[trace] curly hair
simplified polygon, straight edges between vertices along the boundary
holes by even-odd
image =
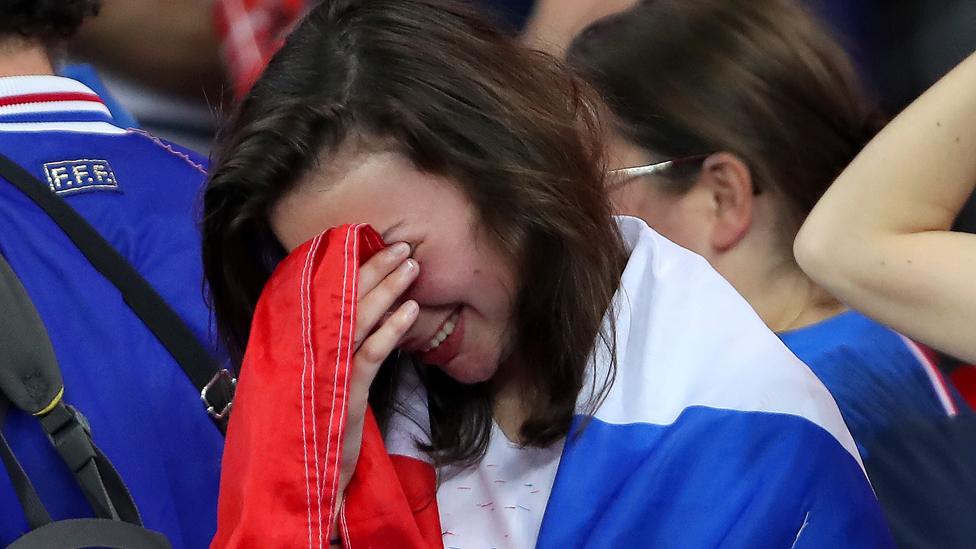
[[[77,30],[86,16],[97,15],[101,5],[101,0],[4,0],[0,5],[0,37],[18,36],[29,39],[36,39],[46,42],[71,37]]]

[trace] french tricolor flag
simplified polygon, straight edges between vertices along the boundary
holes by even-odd
[[[737,294],[704,260],[662,238],[637,219],[618,220],[631,254],[614,302],[617,363],[613,386],[591,415],[594,395],[585,390],[579,399],[579,414],[564,445],[535,546],[546,548],[587,547],[891,547],[890,534],[851,438],[831,397],[809,369],[792,355]],[[443,547],[437,501],[447,508],[448,490],[438,495],[436,473],[414,446],[423,438],[426,398],[420,385],[406,383],[400,402],[417,417],[394,419],[384,441],[371,417],[367,422],[360,460],[343,504],[335,501],[355,311],[358,265],[383,245],[374,231],[362,225],[334,229],[297,249],[279,267],[265,288],[255,317],[224,454],[218,531],[212,547],[326,547],[330,536],[341,535],[345,547]],[[452,547],[506,547],[499,534],[462,521],[452,529]],[[611,364],[606,350],[596,347],[592,376],[603,380]],[[340,513],[340,533],[329,532],[330,517]]]

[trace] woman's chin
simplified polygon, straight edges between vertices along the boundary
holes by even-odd
[[[498,368],[496,361],[482,360],[473,360],[463,355],[459,355],[444,366],[440,367],[443,372],[453,379],[463,384],[473,384],[487,381],[494,375]]]

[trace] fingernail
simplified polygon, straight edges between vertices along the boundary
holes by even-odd
[[[416,260],[410,258],[405,261],[402,265],[404,270],[409,273],[416,271],[419,265]]]
[[[419,306],[417,302],[412,300],[408,300],[410,301],[405,302],[405,313],[408,317],[412,317],[416,315],[419,310]]]
[[[398,242],[391,247],[393,254],[397,257],[405,257],[409,255],[411,249],[408,243],[402,242]]]

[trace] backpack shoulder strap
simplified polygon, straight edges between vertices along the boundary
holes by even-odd
[[[3,433],[0,428],[0,458],[10,477],[14,490],[23,509],[29,526],[32,530],[43,526],[52,522],[50,515],[40,499],[32,483],[20,463],[16,458]],[[9,404],[4,395],[0,392],[0,425],[2,425],[2,418]]]
[[[129,523],[103,519],[70,519],[50,523],[23,536],[9,545],[6,549],[70,549],[94,547],[102,547],[116,549],[171,549],[171,545],[162,534]]]
[[[100,521],[95,527],[92,522],[53,521],[0,429],[0,458],[11,479],[15,491],[27,518],[31,533],[20,540],[37,539],[41,544],[24,547],[67,547],[67,545],[50,545],[51,535],[61,535],[65,532],[87,532],[92,535],[105,534],[101,539],[110,540],[117,535],[134,535],[144,529],[135,503],[114,466],[93,442],[87,422],[79,412],[63,402],[63,386],[60,371],[46,330],[21,283],[4,258],[0,255],[0,339],[0,417],[4,416],[9,403],[38,418],[49,439],[75,478]],[[142,536],[158,541],[159,534],[147,530]],[[107,545],[95,543],[99,546],[126,547],[130,545]],[[156,547],[160,546],[141,544],[132,547]],[[104,526],[111,523],[126,524],[126,526]],[[73,534],[62,541],[74,540]]]

